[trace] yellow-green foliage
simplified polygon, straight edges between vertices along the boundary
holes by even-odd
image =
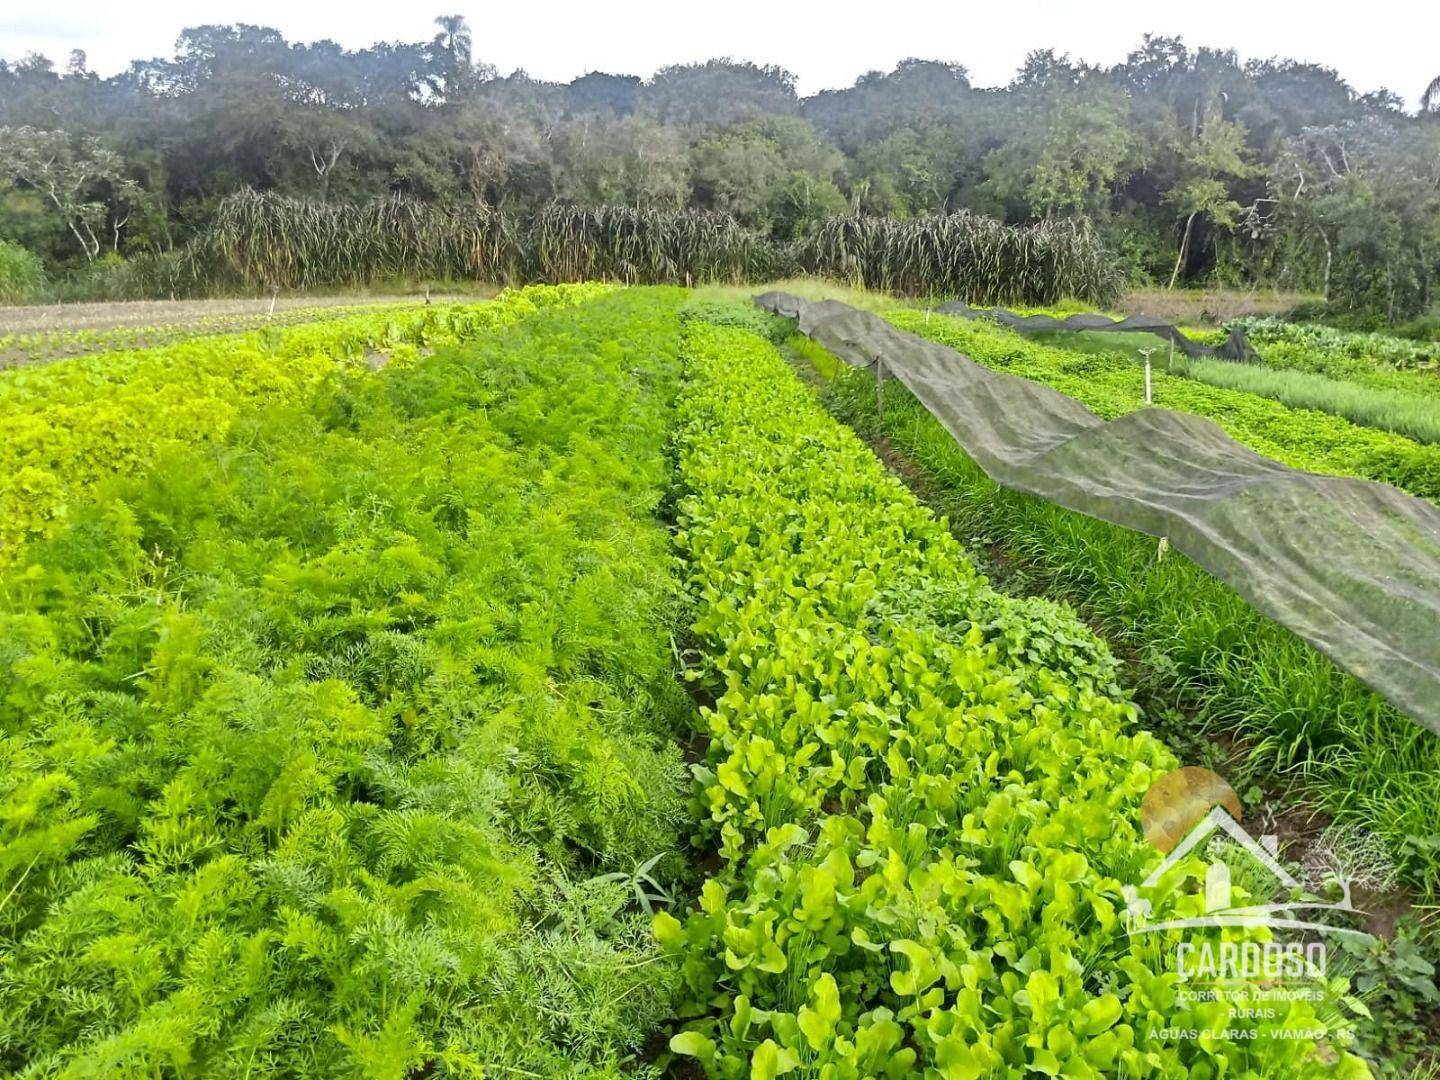
[[[103,354],[0,372],[0,566],[14,560],[17,548],[58,521],[98,483],[114,475],[133,473],[175,444],[222,440],[239,411],[259,401],[296,401],[338,366],[362,367],[369,353],[383,353],[401,362],[414,358],[417,349],[456,341],[531,316],[542,307],[579,302],[609,287],[602,285],[533,287],[504,294],[488,304],[387,310],[269,331],[199,338],[155,349]]]
[[[223,311],[175,322],[127,323],[115,326],[21,330],[0,335],[0,368],[102,352],[112,353],[147,349],[207,335],[281,327],[323,320],[331,321],[355,314],[396,316],[413,314],[418,306],[416,301],[338,304],[283,308],[268,314],[260,304],[259,310]]]
[[[708,747],[697,806],[716,830],[724,863],[686,919],[657,915],[655,933],[681,963],[696,1020],[672,1040],[672,1051],[699,1058],[713,1077],[979,1077],[986,1076],[1323,1077],[1368,1075],[1359,1059],[1292,1034],[1301,1027],[1333,1040],[1345,1026],[1333,1003],[1278,1002],[1274,1019],[1236,1021],[1260,1038],[1167,1039],[1162,1029],[1225,1029],[1231,1005],[1181,999],[1168,935],[1125,936],[1122,884],[1139,882],[1161,856],[1141,837],[1137,805],[1153,780],[1176,762],[1154,737],[1134,730],[1135,710],[1116,690],[1110,653],[1063,608],[998,596],[980,579],[955,540],[859,442],[820,410],[769,343],[740,329],[692,323],[686,335],[691,381],[681,403],[679,532],[715,706],[703,713]],[[1184,859],[1150,896],[1157,918],[1199,913],[1202,859]]]
[[[35,1077],[612,1077],[670,1011],[675,969],[658,955],[644,908],[679,871],[685,770],[672,736],[688,710],[669,665],[680,608],[668,533],[654,516],[670,480],[665,450],[678,374],[678,294],[624,291],[572,312],[555,310],[381,374],[333,370],[301,401],[243,412],[227,438],[173,450],[146,475],[117,483],[3,574],[0,624],[0,1075]]]

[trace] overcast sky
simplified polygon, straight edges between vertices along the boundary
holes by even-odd
[[[1429,80],[1440,74],[1440,12],[1434,3],[1381,0],[1346,7],[1345,18],[1324,2],[1210,0],[1184,5],[1154,0],[1021,0],[924,4],[905,0],[803,4],[781,0],[710,0],[700,3],[653,0],[546,0],[542,2],[435,0],[430,4],[320,0],[0,0],[0,57],[14,59],[34,49],[62,64],[73,47],[86,50],[92,69],[110,75],[134,59],[168,55],[181,28],[198,24],[244,22],[274,26],[294,41],[330,38],[351,49],[380,40],[428,40],[434,13],[463,12],[474,30],[476,56],[507,72],[520,67],[539,79],[566,80],[591,70],[648,75],[661,65],[725,55],[781,65],[798,74],[801,93],[848,85],[868,69],[889,69],[909,55],[966,64],[976,85],[1005,84],[1030,49],[1051,48],[1094,63],[1115,63],[1148,32],[1183,35],[1188,44],[1235,47],[1244,59],[1281,55],[1330,65],[1362,92],[1386,87],[1399,93],[1412,109]]]

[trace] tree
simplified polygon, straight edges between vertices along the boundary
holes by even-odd
[[[720,58],[699,64],[673,65],[660,69],[642,92],[641,103],[646,114],[663,124],[708,128],[723,127],[768,114],[788,114],[796,112],[795,76],[782,68]]]
[[[347,110],[316,107],[285,111],[278,134],[277,150],[286,159],[271,171],[288,178],[287,186],[326,200],[331,196],[333,181],[346,154],[362,153],[373,148],[376,141],[375,129]]]
[[[1422,112],[1440,111],[1440,77],[1436,77],[1427,87],[1421,98],[1420,107]]]
[[[95,136],[74,136],[61,130],[43,131],[27,127],[0,127],[0,167],[47,199],[79,244],[87,261],[93,261],[101,250],[109,209],[106,198],[115,204],[139,201],[139,186],[126,176],[121,155],[103,146]],[[113,226],[116,234],[115,247],[124,222],[117,219]]]
[[[802,103],[802,115],[851,155],[867,142],[882,139],[899,126],[919,131],[937,125],[953,125],[974,102],[976,95],[971,89],[967,70],[962,65],[910,58],[902,61],[889,74],[873,70],[859,77],[851,88],[823,91]]]
[[[614,204],[652,208],[678,209],[684,205],[690,189],[686,146],[675,130],[641,117],[631,117],[615,120],[585,118],[563,124],[554,132],[555,186],[558,196],[587,205]]]
[[[938,124],[919,127],[897,127],[883,138],[865,143],[857,152],[851,168],[853,210],[906,217],[947,210],[957,176],[960,148],[947,130]]]
[[[566,113],[571,116],[606,116],[618,118],[633,115],[642,90],[642,80],[636,76],[590,72],[573,80],[566,88]]]
[[[472,91],[482,76],[473,63],[473,39],[465,17],[458,15],[438,16],[434,21],[439,30],[432,40],[430,48],[433,73],[429,81],[430,89],[442,103],[454,105]]]
[[[1349,310],[1379,312],[1391,319],[1410,317],[1424,309],[1433,300],[1436,251],[1440,249],[1440,127],[1409,120],[1372,118],[1307,129],[1289,142],[1270,182],[1281,227],[1319,240],[1319,276],[1327,299]]]
[[[1127,104],[1119,90],[1096,69],[1074,65],[1048,51],[1031,54],[1012,88],[1017,96],[1019,129],[1014,138],[986,157],[987,188],[1004,201],[1020,204],[1026,214],[1047,218],[1064,215],[1098,215],[1104,212],[1114,185],[1121,178],[1132,149]]]
[[[835,181],[843,171],[843,156],[819,137],[810,123],[797,117],[772,116],[736,125],[706,137],[696,144],[691,155],[692,182],[696,200],[701,206],[729,212],[745,224],[771,228],[784,239],[803,231],[811,220],[843,211],[847,204]]]
[[[1174,288],[1185,265],[1196,220],[1204,217],[1213,225],[1228,229],[1235,225],[1242,207],[1231,195],[1226,179],[1248,176],[1253,171],[1242,157],[1246,132],[1243,125],[1225,120],[1218,115],[1211,115],[1197,130],[1193,138],[1180,138],[1175,149],[1180,162],[1180,180],[1165,197],[1165,202],[1179,212],[1184,222],[1176,261],[1168,287]]]

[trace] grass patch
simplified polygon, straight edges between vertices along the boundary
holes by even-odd
[[[1338,380],[1314,373],[1203,359],[1197,359],[1183,365],[1182,374],[1210,385],[1260,395],[1294,408],[1318,410],[1370,428],[1393,432],[1424,443],[1440,443],[1440,377],[1434,377],[1436,396],[1431,396]]]

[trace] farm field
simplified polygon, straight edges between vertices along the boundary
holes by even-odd
[[[1154,405],[1194,413],[1215,421],[1238,441],[1271,458],[1301,469],[1384,482],[1433,501],[1440,498],[1440,448],[1313,409],[1296,408],[1245,390],[1215,386],[1158,370],[1152,372]],[[1078,400],[1106,420],[1145,407],[1143,378],[1131,355],[1112,351],[1096,352],[1027,340],[1014,332],[985,323],[905,309],[885,313],[895,326],[954,348],[982,364],[1046,384]]]
[[[1440,440],[1440,379],[1437,375],[1436,347],[1373,334],[1360,335],[1335,332],[1294,342],[1294,331],[1307,328],[1287,324],[1283,334],[1267,321],[1236,320],[1229,325],[1244,331],[1261,354],[1261,363],[1239,363],[1178,355],[1172,362],[1165,341],[1149,335],[1106,333],[1034,333],[1029,339],[1066,351],[1089,354],[1120,354],[1142,365],[1146,348],[1160,370],[1222,388],[1249,392],[1289,406],[1323,411],[1364,426],[1392,432],[1429,444]],[[1185,331],[1192,339],[1218,346],[1225,335],[1187,327]]]
[[[1416,912],[1393,912],[1398,929],[1259,1021],[1258,1037],[1172,1038],[1170,1031],[1226,1026],[1230,1007],[1180,995],[1171,952],[1179,934],[1129,935],[1127,889],[1159,861],[1139,811],[1151,786],[1183,763],[1222,767],[1255,813],[1309,811],[1377,838],[1368,885],[1432,905],[1440,891],[1440,749],[1428,733],[1180,557],[1155,562],[1155,541],[996,488],[898,387],[877,416],[873,375],[851,371],[748,301],[753,289],[582,285],[515,288],[486,303],[388,305],[236,334],[161,331],[154,346],[98,352],[0,372],[0,935],[0,1060],[7,1075],[722,1076],[1406,1076],[1422,1065],[1433,949]],[[1156,381],[1157,404],[1199,412],[1274,458],[1440,497],[1440,447],[1179,376]],[[1065,391],[1108,418],[1139,408],[1133,361],[1028,342],[993,327],[927,315],[875,294],[864,299],[899,325]],[[1201,913],[1211,873],[1197,848],[1145,896],[1159,919]],[[1225,940],[1258,945],[1269,931],[1241,927]]]
[[[686,700],[671,676],[669,642],[679,611],[666,533],[652,514],[665,489],[666,418],[679,373],[675,295],[635,293],[600,300],[580,320],[557,310],[380,375],[338,369],[306,395],[247,412],[226,440],[172,447],[160,468],[117,484],[30,553],[27,569],[8,577],[0,606],[5,778],[4,1064],[6,1073],[132,1075],[166,1072],[406,1075],[420,1066],[482,1076],[495,1064],[543,1075],[606,1069],[668,1011],[667,979],[629,877],[639,865],[664,884],[678,873],[683,771],[675,738]]]
[[[1440,852],[1423,840],[1440,832],[1440,748],[1431,734],[1409,722],[1363,685],[1249,606],[1228,588],[1180,556],[1157,560],[1155,540],[1002,488],[984,475],[942,427],[901,387],[888,394],[883,422],[876,414],[872,379],[848,373],[827,387],[826,401],[838,416],[892,448],[921,471],[916,480],[960,536],[995,559],[1016,587],[1074,601],[1117,648],[1133,658],[1141,692],[1176,742],[1214,731],[1233,741],[1226,754],[1226,772],[1269,777],[1268,785],[1318,799],[1333,818],[1384,839],[1390,858],[1426,898],[1440,890]]]
[[[0,383],[0,463],[0,565],[9,560],[20,543],[39,534],[65,512],[73,499],[109,477],[136,471],[173,443],[221,440],[238,412],[251,403],[298,400],[338,367],[358,367],[413,360],[420,350],[455,341],[534,312],[537,304],[565,303],[587,294],[584,286],[531,287],[494,304],[386,307],[325,321],[231,335],[195,336],[162,348],[96,354],[61,365],[11,371]]]
[[[148,348],[197,336],[292,325],[367,311],[372,314],[415,307],[420,301],[414,296],[388,295],[362,296],[348,294],[336,296],[287,296],[270,299],[135,301],[108,303],[80,303],[0,307],[0,368],[96,352]],[[470,303],[494,294],[493,288],[469,296],[447,295],[432,297],[433,303]]]
[[[1178,739],[1209,729],[1241,742],[1227,754],[1230,770],[1254,769],[1286,788],[1298,781],[1334,815],[1384,839],[1391,859],[1425,897],[1440,889],[1440,851],[1426,839],[1440,834],[1440,755],[1434,739],[1404,719],[1375,694],[1243,602],[1232,591],[1183,559],[1156,560],[1153,540],[1004,489],[985,476],[934,418],[900,386],[888,399],[883,423],[877,414],[872,378],[847,369],[813,342],[797,337],[788,342],[789,351],[832,380],[825,398],[837,415],[891,446],[922,472],[917,481],[962,535],[1003,560],[1001,571],[1017,574],[1017,585],[1075,601],[1118,647],[1133,656],[1156,706],[1179,710]],[[1372,479],[1398,473],[1409,482],[1396,485],[1434,500],[1440,478],[1434,447],[1394,440],[1358,425],[1218,386],[1209,388],[1158,370],[1153,373],[1155,405],[1207,416],[1254,450],[1302,468]],[[1134,337],[1100,333],[1045,334],[1037,341],[987,324],[923,312],[853,293],[846,300],[872,306],[898,327],[957,348],[986,365],[1056,387],[1108,418],[1145,407]],[[1440,381],[1432,372],[1403,371],[1352,356],[1351,367],[1429,381],[1420,388],[1434,395]],[[1263,375],[1277,369],[1217,361],[1190,361],[1187,365]],[[1379,335],[1322,335],[1358,339],[1372,358]],[[1413,356],[1414,344],[1389,339],[1402,355]],[[1309,363],[1317,369],[1335,362],[1324,356]],[[1290,369],[1304,364],[1291,353]]]

